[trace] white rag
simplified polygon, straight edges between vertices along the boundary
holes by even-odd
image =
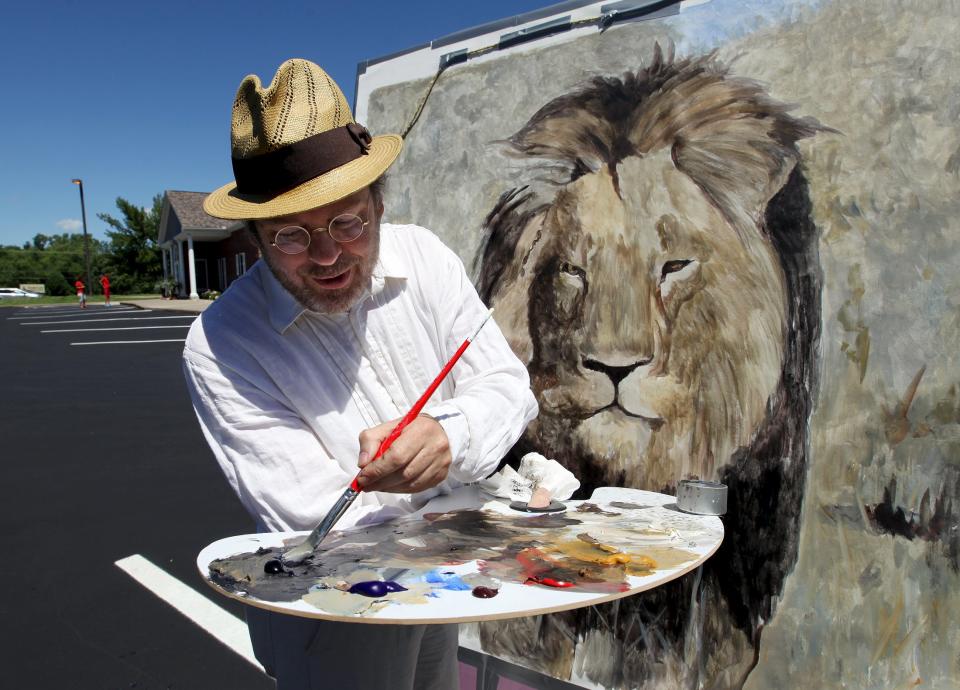
[[[562,501],[569,498],[580,486],[580,482],[572,473],[557,462],[533,451],[523,456],[517,472],[509,465],[479,483],[481,490],[493,496],[527,503],[535,490],[539,488],[548,492],[553,499]]]

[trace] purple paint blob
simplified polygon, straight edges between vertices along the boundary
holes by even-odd
[[[383,596],[391,592],[406,591],[406,588],[393,581],[384,581],[377,580],[360,582],[353,584],[348,591],[352,593],[374,598]]]
[[[473,596],[480,598],[490,598],[494,597],[498,594],[499,590],[482,586],[476,586],[472,591]]]

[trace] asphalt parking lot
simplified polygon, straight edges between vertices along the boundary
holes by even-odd
[[[195,313],[138,309],[118,304],[110,306],[3,307],[0,311],[0,440],[2,511],[3,592],[0,602],[4,665],[0,673],[0,686],[12,688],[271,688],[274,684],[243,653],[244,639],[221,639],[243,630],[241,606],[214,593],[201,580],[194,562],[199,549],[218,538],[252,531],[252,523],[226,485],[195,421],[180,370],[182,342]]]
[[[200,549],[219,538],[252,532],[254,526],[224,480],[195,420],[181,372],[181,352],[188,327],[206,304],[200,301],[170,302],[155,300],[132,305],[0,307],[0,456],[2,583],[0,598],[0,638],[3,642],[0,687],[35,690],[148,689],[263,690],[276,687],[252,656],[241,604],[217,594],[203,582],[195,564]],[[576,687],[461,646],[461,687],[506,690],[565,690]]]

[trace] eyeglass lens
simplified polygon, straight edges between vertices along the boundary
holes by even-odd
[[[361,218],[352,214],[342,214],[331,220],[327,228],[316,228],[314,232],[327,230],[332,238],[338,242],[350,242],[357,239],[363,232],[365,224]],[[273,243],[277,248],[286,253],[298,253],[303,251],[310,245],[311,233],[303,227],[295,226],[288,226],[280,230],[275,237]]]

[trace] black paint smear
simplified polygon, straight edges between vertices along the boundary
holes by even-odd
[[[960,572],[960,515],[954,512],[955,500],[960,499],[960,475],[952,483],[945,481],[930,511],[930,489],[926,490],[920,502],[920,512],[914,512],[896,504],[897,488],[896,477],[892,477],[884,491],[883,499],[880,503],[865,506],[865,511],[870,524],[875,531],[911,540],[918,539],[930,542],[942,542],[948,559],[954,572]],[[947,492],[952,487],[952,495]]]
[[[589,502],[580,504],[576,510],[581,513],[594,513],[607,516],[616,516],[621,514],[615,512],[603,510],[600,506]]]
[[[902,507],[894,507],[893,503],[896,492],[896,481],[894,477],[884,491],[884,497],[882,502],[866,508],[867,515],[873,527],[879,531],[913,540],[917,535],[918,521],[916,515],[912,515],[909,521]]]
[[[637,510],[649,508],[655,506],[649,505],[644,505],[627,502],[617,501],[613,501],[608,504],[610,507],[629,510]]]
[[[524,525],[534,529],[560,529],[572,525],[583,524],[580,520],[563,513],[548,513],[538,514],[532,517],[512,517],[497,515],[481,510],[463,510],[437,514],[433,513],[424,516],[425,520],[429,523],[432,531],[455,536],[456,541],[450,550],[456,550],[462,546],[463,537],[480,539],[485,544],[505,542],[516,536],[517,525]],[[524,522],[515,523],[518,519]]]

